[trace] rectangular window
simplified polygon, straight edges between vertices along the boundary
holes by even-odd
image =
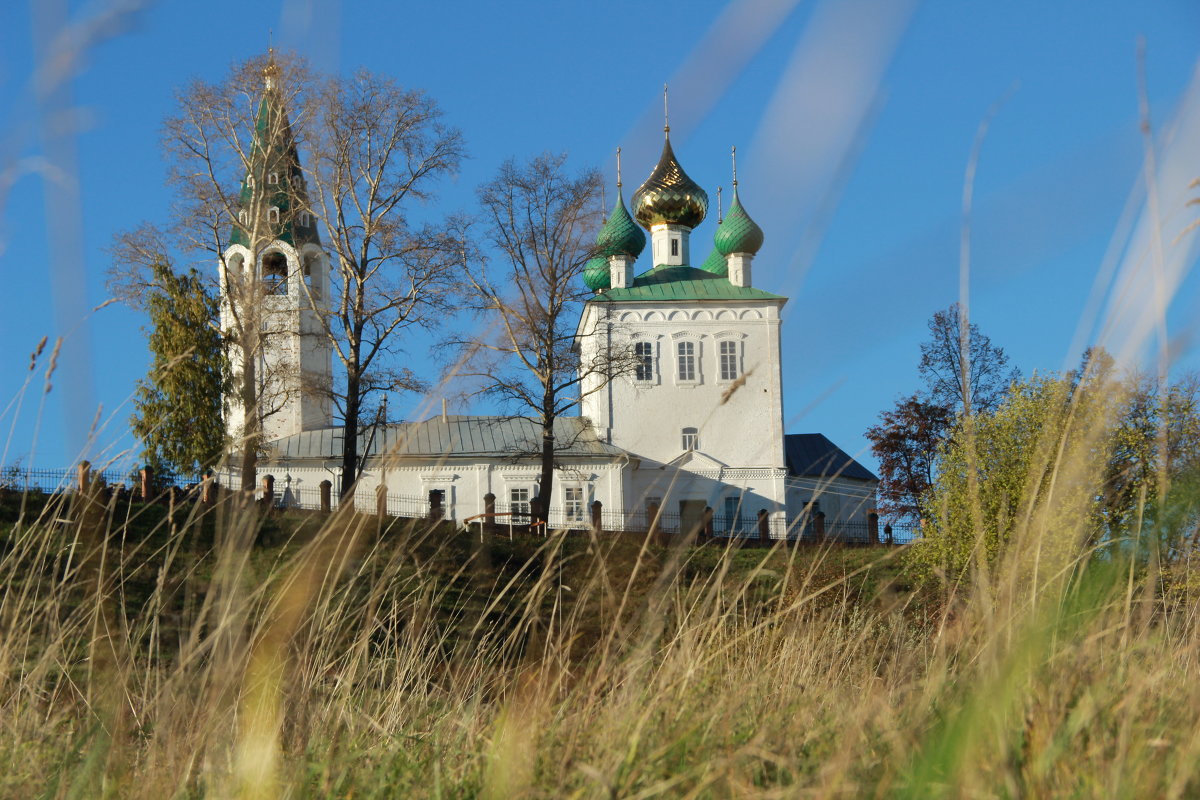
[[[638,381],[650,381],[654,380],[654,368],[653,351],[654,345],[649,342],[637,342],[634,347],[634,353],[636,362],[635,369],[635,376]]]
[[[583,489],[580,487],[566,487],[564,491],[565,504],[564,502],[566,522],[582,522],[584,519],[584,508]]]
[[[695,357],[696,345],[692,342],[682,341],[677,343],[678,367],[677,373],[679,381],[696,381],[696,355]]]
[[[724,340],[719,343],[719,360],[720,380],[725,381],[730,381],[735,380],[738,376],[737,351],[738,344],[736,341]]]
[[[679,240],[675,239],[671,239],[671,256],[679,256]]]
[[[518,523],[528,523],[531,512],[530,499],[530,490],[526,488],[510,490],[510,510],[512,513],[512,521]]]
[[[698,448],[698,429],[694,427],[686,427],[682,429],[682,446],[685,451],[690,451]]]

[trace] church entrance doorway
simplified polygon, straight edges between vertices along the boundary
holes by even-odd
[[[679,504],[680,514],[680,525],[679,532],[689,536],[697,534],[702,528],[704,521],[704,514],[707,503],[703,500],[680,500]]]

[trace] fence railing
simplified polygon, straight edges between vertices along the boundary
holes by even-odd
[[[598,504],[548,509],[546,526],[532,526],[532,504],[487,504],[487,514],[470,516],[470,521],[513,534],[555,530],[587,530],[593,527],[610,532],[657,533],[667,537],[683,534],[708,539],[762,543],[783,540],[796,543],[824,543],[903,545],[921,538],[920,526],[901,524],[881,524],[877,517],[852,521],[828,520],[818,513],[788,519],[781,515],[723,515],[705,509],[703,513],[685,515],[649,507],[630,511],[604,509]],[[435,505],[432,497],[389,493],[381,496],[377,489],[361,487],[354,493],[353,506],[359,512],[378,513],[382,509],[386,515],[403,518],[465,520],[453,504]],[[29,469],[0,467],[0,490],[54,494],[75,489],[81,480],[81,469]],[[256,491],[255,498],[282,509],[336,510],[342,502],[329,484],[320,488],[298,487],[267,480]],[[109,487],[139,492],[147,478],[141,470],[133,472],[87,469],[90,480],[100,479]],[[154,475],[154,492],[198,489],[206,479],[200,476]],[[230,480],[229,476],[216,476],[209,481],[218,485]]]
[[[78,484],[79,469],[30,468],[8,467],[0,469],[0,489],[49,493],[71,490]],[[102,479],[105,484],[115,488],[124,487],[132,491],[140,483],[140,470],[90,469],[92,479]],[[185,489],[199,486],[205,478],[199,475],[158,474],[154,476],[154,485],[161,489],[174,488]]]

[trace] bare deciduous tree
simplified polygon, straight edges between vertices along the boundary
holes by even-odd
[[[344,372],[341,384],[330,389],[341,415],[344,430],[340,492],[348,495],[363,468],[357,444],[370,398],[378,392],[421,389],[424,384],[411,370],[386,363],[385,356],[396,352],[403,330],[430,327],[442,319],[451,305],[452,267],[462,264],[462,245],[451,224],[413,225],[408,216],[410,203],[429,199],[436,180],[456,171],[464,153],[461,133],[442,124],[440,107],[422,92],[404,89],[388,79],[362,70],[349,78],[327,78],[313,94],[309,109],[306,161],[311,212],[325,225],[333,294],[327,307],[310,298],[313,309],[324,309],[320,324]]]
[[[602,178],[593,168],[571,177],[565,170],[566,155],[542,154],[523,164],[512,160],[504,163],[497,176],[477,190],[488,251],[484,256],[470,260],[467,270],[468,294],[475,308],[493,321],[493,333],[472,342],[460,342],[469,352],[459,373],[479,381],[479,391],[535,419],[541,427],[539,496],[541,518],[544,522],[553,492],[553,473],[556,448],[555,421],[576,406],[589,379],[599,374],[609,380],[632,369],[633,360],[626,347],[596,348],[597,355],[588,363],[580,363],[578,338],[609,333],[605,330],[576,330],[582,302],[592,295],[581,280],[585,263],[598,252],[592,243],[600,215],[597,207]]]
[[[1008,357],[1002,348],[992,344],[990,338],[981,332],[976,324],[967,322],[961,304],[955,303],[946,309],[935,313],[928,323],[931,338],[921,345],[919,372],[926,383],[929,401],[953,411],[977,412],[994,409],[1011,384],[1020,377],[1019,370],[1008,367]]]

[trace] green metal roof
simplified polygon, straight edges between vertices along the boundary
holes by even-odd
[[[715,246],[707,258],[700,264],[699,269],[717,276],[727,277],[728,273],[728,265],[726,259]]]
[[[635,278],[633,286],[628,288],[609,288],[595,299],[616,302],[649,302],[677,300],[787,300],[783,296],[772,294],[753,287],[738,287],[731,284],[727,278],[689,266],[677,266],[659,265]]]
[[[299,199],[303,205],[307,200],[295,140],[282,100],[277,89],[268,88],[263,95],[256,118],[249,173],[242,181],[239,202],[240,209],[249,209],[256,195],[250,179],[252,173],[258,186],[266,191],[260,211],[265,221],[267,207],[279,207],[281,221],[266,233],[266,238],[283,241],[294,247],[308,243],[319,244],[315,218],[310,217],[308,225],[301,225],[290,212],[294,199]],[[231,243],[249,246],[246,231],[235,223],[230,238]],[[279,176],[279,182],[272,188],[267,179],[272,172]]]
[[[599,291],[609,288],[611,281],[611,270],[607,258],[599,256],[586,261],[583,273],[585,285],[594,291]]]
[[[617,201],[595,240],[602,256],[627,255],[635,259],[639,256],[646,244],[645,234],[630,215],[619,192]]]

